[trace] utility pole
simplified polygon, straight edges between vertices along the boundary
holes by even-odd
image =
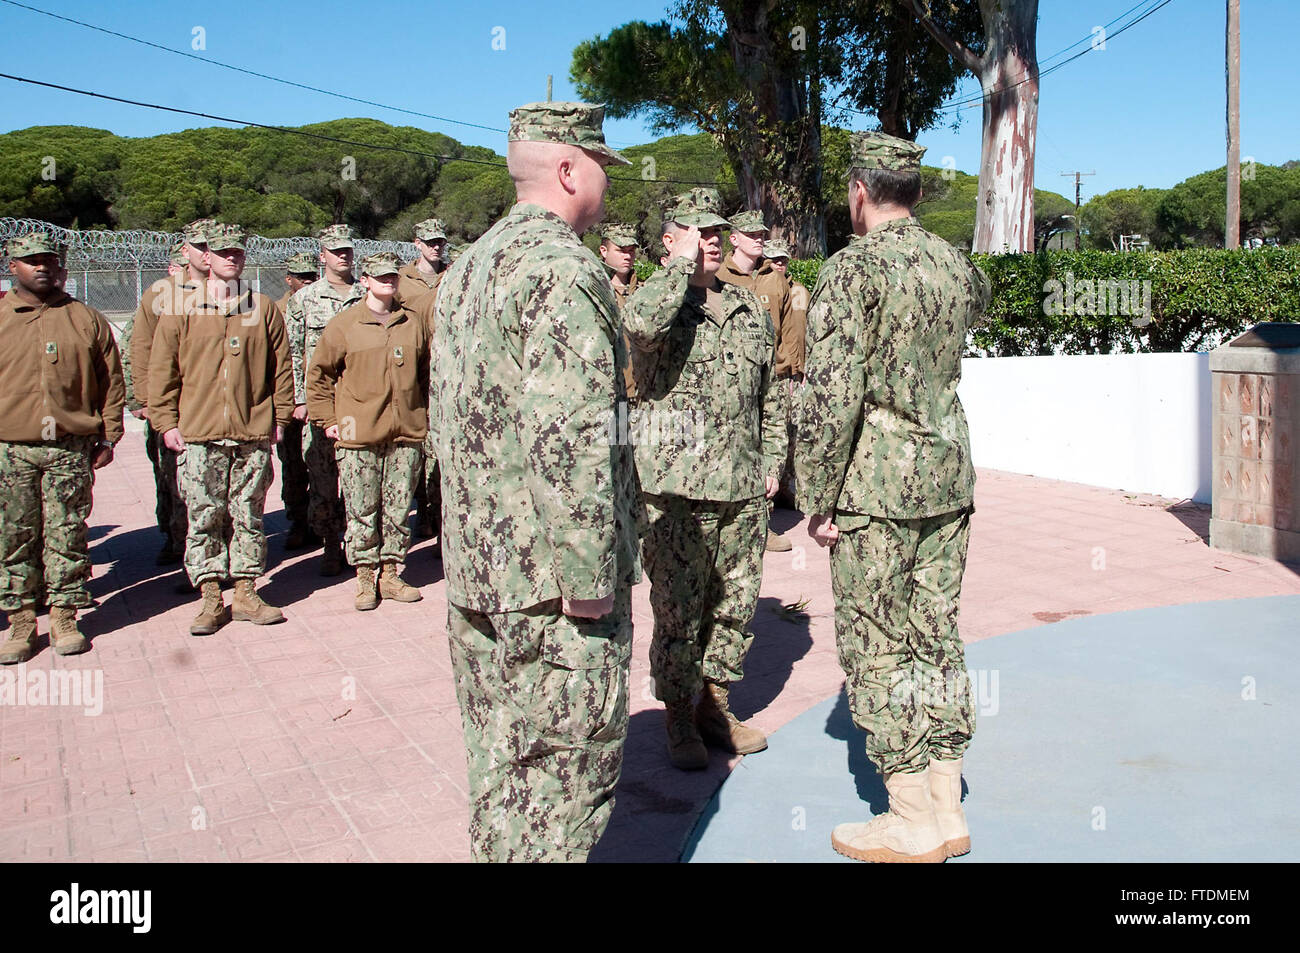
[[[1226,106],[1227,136],[1225,249],[1236,249],[1240,247],[1240,78],[1241,55],[1240,50],[1240,0],[1227,0],[1226,11],[1226,77],[1227,91]]]
[[[547,84],[546,101],[548,102],[552,101],[552,83],[553,75],[548,73],[547,80]]]
[[[1075,217],[1076,251],[1080,251],[1080,225],[1079,214],[1081,202],[1081,189],[1080,180],[1082,176],[1096,175],[1095,170],[1088,172],[1062,172],[1061,175],[1066,177],[1073,176],[1075,180],[1075,189],[1076,193],[1075,206]]]

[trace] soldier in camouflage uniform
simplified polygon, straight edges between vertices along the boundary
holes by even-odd
[[[174,306],[176,298],[195,294],[207,276],[205,229],[216,223],[210,219],[199,219],[184,226],[179,251],[173,249],[168,276],[152,284],[145,292],[124,330],[122,347],[127,375],[127,405],[133,415],[146,421],[145,441],[146,453],[153,467],[156,495],[156,518],[165,540],[156,560],[157,565],[171,565],[182,561],[187,531],[186,505],[180,493],[177,455],[162,444],[160,433],[152,424],[147,404],[149,392],[149,371],[153,340],[159,315]]]
[[[357,568],[358,590],[355,607],[363,611],[376,608],[381,598],[404,602],[421,601],[421,593],[401,580],[398,567],[405,559],[410,537],[407,518],[418,475],[422,469],[428,412],[429,335],[424,316],[395,297],[400,263],[391,252],[370,255],[361,263],[366,298],[340,312],[329,324],[316,346],[307,377],[308,415],[334,440],[347,519],[345,543],[347,560]]]
[[[293,416],[276,448],[281,464],[281,498],[290,527],[285,542],[285,549],[292,552],[317,543],[308,524],[309,476],[303,456],[303,439],[306,417],[306,406],[295,406]],[[286,263],[286,293],[276,303],[282,315],[286,314],[291,296],[317,279],[318,259],[307,253],[299,253],[290,257]]]
[[[199,295],[160,315],[150,365],[150,411],[166,445],[181,456],[181,480],[189,514],[185,566],[190,581],[203,592],[203,604],[190,629],[193,635],[210,635],[231,619],[263,625],[285,621],[281,611],[265,603],[255,590],[255,581],[266,569],[266,540],[262,525],[265,496],[271,482],[271,445],[289,422],[293,408],[292,373],[283,320],[275,303],[240,281],[245,259],[245,232],[236,225],[212,225],[206,231],[210,274]],[[236,581],[232,607],[224,606],[219,583],[228,577]]]
[[[739,722],[729,709],[729,685],[743,677],[743,664],[753,638],[748,628],[758,601],[768,509],[784,454],[784,412],[773,372],[774,330],[768,311],[749,289],[719,281],[721,228],[727,226],[716,190],[696,188],[678,197],[665,218],[663,239],[670,260],[629,299],[623,313],[625,329],[633,344],[639,408],[629,427],[649,518],[642,553],[652,586],[650,598],[655,620],[650,658],[657,696],[666,703],[669,757],[679,769],[702,769],[708,765],[705,741],[732,753],[754,753],[767,747],[762,733]]]
[[[362,299],[364,291],[353,275],[354,236],[348,225],[327,226],[320,234],[323,276],[290,297],[285,320],[292,355],[295,404],[306,407],[305,381],[314,348],[329,321],[340,311]],[[309,422],[304,431],[304,455],[309,477],[309,497],[308,516],[310,528],[322,541],[324,549],[320,569],[322,576],[337,576],[343,571],[343,554],[340,541],[345,527],[344,507],[338,491],[338,472],[333,443],[324,434],[324,428]]]
[[[404,266],[399,273],[398,296],[407,305],[419,305],[424,298],[433,299],[448,265],[446,256],[447,244],[445,224],[439,219],[431,218],[417,223],[415,227],[415,245],[421,256],[416,261]],[[437,535],[440,521],[441,498],[436,450],[430,433],[426,439],[424,450],[424,459],[416,490],[417,518],[417,532],[425,538]],[[431,339],[434,332],[434,309],[430,300],[422,309],[428,316],[428,333]],[[441,544],[435,544],[435,553]]]
[[[76,626],[77,609],[93,604],[85,583],[92,577],[86,529],[92,502],[93,471],[113,461],[113,448],[123,435],[124,382],[117,348],[107,319],[61,290],[61,250],[48,233],[35,232],[9,240],[7,252],[15,285],[0,302],[0,379],[6,383],[0,394],[0,607],[8,616],[12,631],[0,649],[0,664],[23,663],[32,656],[37,635],[36,608],[43,590],[50,605],[50,641],[57,655],[84,653],[90,644]]]
[[[974,731],[974,714],[956,621],[975,488],[967,425],[957,393],[966,334],[988,305],[989,282],[967,257],[921,227],[911,211],[920,196],[920,146],[879,133],[854,133],[848,203],[856,237],[824,264],[812,297],[808,318],[807,384],[802,399],[796,461],[800,499],[810,517],[809,532],[821,546],[830,545],[838,652],[854,721],[866,731],[866,753],[881,773],[889,794],[890,810],[869,822],[839,825],[832,834],[833,847],[844,855],[867,861],[940,861],[969,851],[970,837],[960,804],[961,760]]]
[[[761,211],[750,210],[733,215],[731,221],[731,233],[728,239],[733,250],[725,257],[718,275],[720,281],[750,289],[769,310],[776,337],[775,349],[779,352],[781,336],[790,316],[791,305],[789,284],[782,275],[778,275],[763,255],[768,230]],[[766,535],[766,551],[787,552],[793,548],[790,541],[769,528]],[[788,401],[783,399],[782,405],[788,419]],[[783,398],[787,386],[782,383]],[[781,376],[778,368],[776,376]]]
[[[625,161],[603,143],[601,106],[550,101],[521,107],[511,112],[508,161],[519,202],[450,268],[439,291],[438,333],[434,341],[434,420],[445,494],[443,549],[447,586],[449,639],[465,733],[470,789],[472,849],[477,860],[584,861],[609,821],[628,723],[628,672],[632,633],[630,593],[640,574],[636,551],[637,501],[631,448],[609,442],[610,422],[625,396],[621,371],[626,359],[612,291],[600,262],[577,235],[603,218],[607,163]]]
[[[597,250],[609,273],[612,288],[621,311],[629,296],[637,290],[640,284],[634,265],[639,244],[634,226],[618,224],[607,224],[600,230],[601,240]],[[630,361],[623,374],[629,403],[634,406],[636,402],[635,379]],[[624,334],[625,342],[630,354],[630,344]]]
[[[795,414],[797,407],[797,394],[803,385],[804,375],[806,323],[809,292],[802,282],[791,280],[788,274],[788,266],[792,256],[790,246],[784,241],[770,239],[764,242],[763,257],[770,265],[772,272],[786,279],[790,292],[790,309],[778,334],[776,367],[777,379],[781,380],[787,407],[787,456],[782,475],[781,488],[773,501],[776,506],[791,509],[797,506],[793,491],[794,477],[794,451],[797,429]]]

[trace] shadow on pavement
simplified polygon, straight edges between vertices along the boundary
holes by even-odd
[[[745,679],[731,687],[730,708],[739,719],[745,720],[767,707],[780,695],[792,672],[793,665],[812,648],[809,617],[805,614],[784,610],[780,599],[761,596],[751,627],[755,636],[745,664]]]
[[[853,723],[846,692],[842,687],[836,704],[827,720],[825,733],[830,737],[847,742],[847,766],[854,779],[859,798],[864,804],[864,816],[842,818],[840,822],[865,821],[871,815],[885,812],[888,808],[888,795],[881,776],[865,754],[865,733]]]

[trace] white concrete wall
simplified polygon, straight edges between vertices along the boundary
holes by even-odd
[[[1211,502],[1211,395],[1208,353],[981,358],[964,359],[959,393],[969,420],[973,459],[976,466],[1168,497]]]

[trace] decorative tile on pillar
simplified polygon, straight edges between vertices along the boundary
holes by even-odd
[[[1238,385],[1239,412],[1244,415],[1254,415],[1258,413],[1258,375],[1242,374]]]
[[[1220,424],[1220,453],[1227,457],[1239,457],[1239,445],[1240,417],[1234,413],[1222,413],[1218,415]]]
[[[1257,434],[1258,428],[1258,418],[1244,414],[1240,419],[1240,435],[1238,455],[1247,460],[1256,460],[1260,459]]]
[[[1239,407],[1237,399],[1238,379],[1239,375],[1228,373],[1217,374],[1219,381],[1219,398],[1218,409],[1221,414],[1234,414],[1239,412]]]

